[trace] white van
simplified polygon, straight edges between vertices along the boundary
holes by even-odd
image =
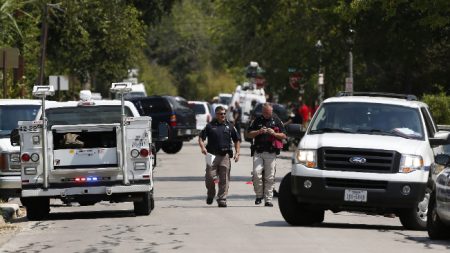
[[[279,192],[279,206],[284,219],[291,225],[308,225],[324,221],[324,210],[364,212],[370,214],[396,214],[405,228],[421,230],[426,228],[428,205],[431,190],[429,171],[434,165],[435,148],[450,141],[449,132],[439,132],[432,118],[427,105],[416,100],[415,96],[377,93],[342,93],[341,95],[328,99],[323,102],[310,123],[294,157],[292,169],[281,182]]]
[[[243,86],[239,85],[236,88],[231,101],[230,106],[234,107],[236,100],[240,104],[242,111],[241,124],[244,129],[248,126],[250,119],[250,114],[252,109],[259,103],[265,103],[266,101],[265,93],[264,89],[258,89],[254,88],[248,83],[244,83]],[[232,110],[230,109],[227,114],[227,119],[232,120]]]

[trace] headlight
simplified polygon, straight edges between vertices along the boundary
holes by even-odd
[[[401,173],[409,173],[417,170],[421,170],[423,167],[423,159],[421,156],[411,155],[402,155],[399,171]]]
[[[317,165],[317,159],[316,150],[312,150],[300,149],[296,151],[296,163],[302,164],[309,168],[315,168]]]

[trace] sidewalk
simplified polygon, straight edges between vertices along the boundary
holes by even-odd
[[[18,203],[0,203],[0,211],[2,215],[0,215],[0,246],[9,241],[16,233],[20,231],[21,226],[10,222],[24,217],[25,213],[24,209],[20,207]],[[15,202],[14,200],[11,202]]]

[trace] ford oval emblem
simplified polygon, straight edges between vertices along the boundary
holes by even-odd
[[[366,158],[362,157],[354,156],[356,157],[352,157],[348,160],[352,163],[358,164],[362,164],[366,163],[367,159],[366,161]]]

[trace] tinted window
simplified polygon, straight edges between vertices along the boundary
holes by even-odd
[[[166,97],[172,105],[174,110],[184,109],[189,108],[189,106],[187,102],[188,101],[181,97],[174,97],[168,96]]]
[[[172,111],[170,106],[167,101],[163,98],[151,98],[149,99],[144,99],[140,101],[141,109],[142,110],[144,115],[151,115],[157,113],[171,112]]]
[[[220,104],[229,105],[231,103],[232,97],[221,97],[223,96],[219,97],[219,102]]]
[[[17,127],[18,121],[24,121],[35,120],[37,114],[40,108],[40,105],[2,105],[0,108],[0,136],[5,136],[9,135],[11,131]]]
[[[424,132],[419,110],[414,108],[392,105],[369,103],[325,103],[319,110],[316,117],[312,123],[310,133],[335,132],[366,133],[367,134],[393,135],[400,136],[407,138],[424,139]]]
[[[194,104],[189,104],[189,107],[194,110],[194,113],[197,114],[206,114],[205,106],[203,104],[199,104],[193,103]]]
[[[93,106],[77,107],[73,107],[51,108],[46,110],[46,115],[48,119],[49,128],[53,125],[65,125],[88,124],[99,124],[120,123],[121,115],[121,105],[115,106]],[[127,107],[125,107],[125,112],[126,116],[133,116],[131,110]]]

